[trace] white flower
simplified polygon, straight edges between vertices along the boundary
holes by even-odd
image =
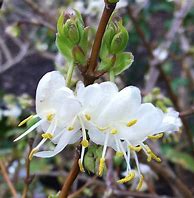
[[[162,135],[161,132],[175,131],[177,129],[172,127],[175,121],[168,122],[170,115],[165,114],[159,109],[155,107],[150,103],[141,104],[141,98],[140,91],[137,87],[129,86],[120,91],[111,95],[108,101],[104,100],[103,105],[97,105],[96,111],[92,112],[93,119],[87,120],[90,124],[88,128],[88,133],[91,140],[96,144],[103,145],[103,149],[102,156],[100,160],[99,171],[99,175],[102,175],[105,161],[106,150],[108,146],[113,148],[117,153],[121,153],[123,154],[127,164],[127,169],[128,175],[124,178],[118,181],[119,183],[123,183],[128,181],[134,178],[136,174],[132,170],[130,164],[130,154],[133,154],[137,166],[139,178],[140,180],[137,188],[139,189],[142,185],[143,180],[143,176],[140,171],[139,164],[136,152],[140,151],[142,149],[148,157],[148,161],[153,159],[160,162],[160,158],[155,155],[148,146],[143,143],[148,138],[153,139],[157,139],[163,136]]]
[[[81,135],[77,132],[80,128],[79,123],[76,122],[77,114],[80,110],[81,106],[79,101],[75,98],[74,94],[70,89],[65,86],[65,81],[62,75],[58,71],[54,71],[48,73],[43,76],[38,85],[36,93],[36,115],[29,117],[20,123],[19,126],[23,125],[25,123],[29,120],[36,117],[40,117],[40,120],[25,132],[13,141],[17,141],[26,135],[31,132],[39,126],[41,126],[44,132],[42,135],[42,140],[31,152],[30,159],[33,155],[39,157],[50,157],[55,155],[61,151],[68,144],[73,143],[79,139]],[[45,151],[37,152],[39,148],[49,139],[57,145],[53,151]]]
[[[9,104],[8,109],[2,111],[2,115],[6,117],[11,117],[18,118],[21,114],[21,109],[16,105],[10,105]]]
[[[77,95],[77,99],[79,100],[82,105],[82,107],[81,111],[79,115],[79,120],[81,124],[82,132],[83,137],[82,144],[81,158],[79,162],[80,169],[83,171],[83,166],[82,166],[85,149],[88,145],[88,141],[86,138],[86,133],[85,129],[88,129],[96,126],[95,123],[96,118],[98,115],[109,101],[112,96],[118,92],[118,89],[114,83],[110,82],[106,82],[99,84],[96,83],[92,85],[85,87],[81,81],[77,85],[76,91]]]

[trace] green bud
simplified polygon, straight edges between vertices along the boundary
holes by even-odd
[[[112,55],[109,57],[107,57],[103,59],[100,63],[98,67],[98,71],[109,71],[113,66],[115,62],[115,54],[113,57]]]
[[[70,42],[74,45],[77,45],[79,43],[80,37],[79,31],[77,26],[75,22],[73,20],[69,19],[68,19],[65,24],[64,27],[64,35],[68,35],[66,36],[68,37]]]
[[[163,102],[164,101],[158,100],[156,102],[156,106],[162,110],[163,112],[167,112],[167,108]]]
[[[82,47],[76,46],[73,48],[72,54],[73,53],[74,62],[80,64],[84,64],[86,60],[86,57],[83,50],[80,48]]]
[[[152,90],[152,94],[156,96],[160,94],[161,92],[160,88],[156,87]]]
[[[89,34],[89,29],[90,31],[89,27],[86,27],[83,32],[81,39],[79,43],[79,45],[82,49],[85,54],[87,54],[89,42],[88,40]]]
[[[120,53],[121,52],[126,48],[128,41],[129,38],[127,30],[122,26],[120,26],[120,32],[116,34],[113,38],[112,42],[111,43],[110,52],[114,54]]]

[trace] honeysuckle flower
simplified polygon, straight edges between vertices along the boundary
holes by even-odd
[[[157,139],[163,136],[160,132],[164,132],[177,129],[172,127],[173,122],[168,122],[166,118],[168,116],[159,109],[155,107],[150,103],[141,104],[141,98],[140,91],[138,88],[131,86],[125,88],[119,92],[114,93],[111,97],[110,101],[102,103],[102,106],[98,105],[97,111],[94,111],[93,114],[94,120],[90,119],[88,120],[91,124],[88,129],[88,133],[91,140],[96,144],[103,145],[103,149],[102,156],[100,160],[99,169],[99,175],[102,175],[105,162],[105,158],[106,150],[108,146],[113,148],[118,153],[116,154],[122,153],[126,161],[127,165],[127,169],[128,175],[124,178],[117,182],[122,183],[129,181],[135,177],[135,173],[132,170],[130,164],[130,154],[133,154],[137,166],[139,179],[139,183],[137,189],[141,188],[143,180],[143,176],[140,171],[139,164],[136,152],[140,151],[142,149],[148,157],[148,161],[153,159],[159,162],[160,158],[155,155],[148,146],[143,143],[148,138],[153,139]]]
[[[75,98],[74,93],[70,89],[65,86],[65,81],[62,75],[58,71],[54,71],[46,74],[42,77],[38,85],[36,93],[36,114],[29,117],[20,123],[19,126],[23,125],[30,119],[38,117],[40,120],[31,127],[25,132],[13,141],[18,141],[26,135],[31,132],[35,129],[40,126],[43,130],[42,139],[38,145],[33,149],[30,155],[30,159],[33,155],[39,157],[50,157],[55,155],[61,151],[68,144],[73,143],[78,140],[82,135],[78,132],[80,128],[78,121],[76,122],[77,115],[80,110],[81,106],[79,101]],[[38,152],[39,148],[48,140],[50,140],[57,145],[53,151],[44,151]],[[72,129],[72,125],[74,126]]]
[[[79,120],[81,124],[82,132],[83,136],[82,145],[81,157],[79,163],[80,168],[83,172],[83,166],[82,166],[85,149],[88,145],[88,141],[86,138],[86,128],[87,130],[92,127],[96,127],[95,122],[96,118],[98,115],[102,110],[107,103],[108,103],[112,96],[118,92],[118,88],[117,87],[114,83],[110,82],[104,82],[100,84],[95,83],[86,87],[84,86],[82,82],[78,82],[76,90],[77,98],[80,102],[82,106],[81,112],[80,112],[79,116]]]

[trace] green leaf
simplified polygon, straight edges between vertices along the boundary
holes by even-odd
[[[184,152],[180,152],[175,150],[175,149],[168,147],[164,150],[164,154],[166,158],[170,161],[174,163],[176,163],[180,165],[184,168],[194,173],[194,158],[190,155]]]
[[[126,47],[128,43],[129,37],[127,30],[122,26],[118,27],[120,28],[120,32],[116,34],[113,38],[112,43],[111,41],[110,51],[111,53],[116,54],[122,52]]]
[[[86,27],[84,30],[83,34],[79,43],[80,48],[81,47],[85,54],[87,54],[88,48],[88,43],[89,45],[88,41],[89,31],[90,31],[89,27]]]
[[[64,18],[64,14],[62,11],[58,19],[57,24],[57,32],[61,35],[63,35],[63,30]]]
[[[98,67],[98,71],[109,71],[114,64],[113,59],[108,57],[107,58],[101,61]]]
[[[112,71],[113,71],[115,75],[119,75],[121,73],[125,70],[129,68],[133,62],[134,61],[134,57],[133,57],[132,53],[128,52],[124,52],[116,55],[116,60],[114,66],[111,70]]]
[[[68,60],[72,60],[73,58],[72,54],[71,49],[69,46],[69,42],[68,40],[64,38],[59,35],[57,35],[56,40],[56,44],[58,49],[63,56]]]

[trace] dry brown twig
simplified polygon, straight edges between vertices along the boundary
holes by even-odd
[[[0,169],[3,177],[8,186],[13,197],[13,198],[17,198],[18,196],[17,197],[17,192],[12,182],[9,177],[6,169],[5,164],[3,160],[4,159],[0,159]]]
[[[33,176],[30,175],[30,166],[31,160],[29,158],[31,152],[33,147],[33,143],[34,141],[35,140],[31,139],[29,141],[29,149],[28,154],[26,158],[26,173],[25,184],[22,195],[22,198],[27,198],[27,194],[28,192],[29,186],[31,183],[33,179]]]

